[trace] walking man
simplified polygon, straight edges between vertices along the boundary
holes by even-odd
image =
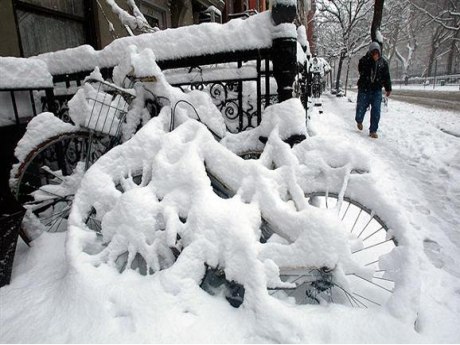
[[[391,80],[388,63],[381,55],[381,48],[378,42],[372,42],[366,55],[359,60],[358,71],[359,69],[358,92],[356,114],[355,119],[359,130],[363,130],[363,121],[367,108],[371,105],[371,115],[369,131],[369,136],[374,139],[378,138],[377,132],[380,118],[382,97],[382,87],[384,87],[387,97],[390,96],[392,89]]]

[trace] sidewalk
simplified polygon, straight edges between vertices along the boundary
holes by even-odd
[[[457,291],[460,281],[460,155],[460,143],[460,128],[458,121],[459,112],[435,110],[390,99],[388,111],[382,110],[379,133],[379,139],[374,140],[368,137],[369,113],[366,114],[363,132],[357,130],[354,118],[356,104],[345,98],[339,98],[329,95],[323,95],[324,114],[312,119],[315,128],[319,133],[343,137],[343,141],[354,142],[358,148],[366,151],[375,158],[373,169],[374,174],[382,178],[375,183],[387,189],[388,196],[397,207],[403,208],[413,228],[408,231],[420,245],[418,258],[422,272],[422,297],[420,314],[425,331],[434,333],[444,329],[447,337],[449,331],[456,329],[455,323],[460,320],[460,299],[457,292],[450,296],[446,291]],[[448,321],[435,320],[441,315]]]

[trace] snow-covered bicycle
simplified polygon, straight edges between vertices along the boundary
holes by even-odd
[[[128,59],[114,70],[114,80],[121,82],[134,69],[138,82],[135,93],[115,86],[120,93],[131,95],[126,102],[136,120],[129,122],[116,106],[111,118],[116,125],[108,130],[110,148],[114,139],[118,142],[125,122],[128,140],[99,157],[83,153],[90,152],[83,143],[79,158],[84,158],[86,165],[76,163],[72,174],[65,175],[59,168],[53,171],[37,162],[37,167],[54,176],[55,185],[43,182],[35,190],[33,204],[45,205],[54,203],[51,213],[56,216],[56,200],[66,200],[66,206],[58,211],[67,219],[70,205],[68,253],[70,264],[77,268],[89,263],[95,270],[106,267],[115,272],[137,272],[149,276],[160,271],[179,280],[192,277],[196,283],[212,294],[225,296],[232,305],[250,304],[260,296],[294,300],[298,303],[338,302],[358,307],[382,305],[393,295],[396,277],[401,270],[395,258],[397,243],[390,228],[366,204],[388,208],[376,192],[373,199],[359,202],[360,190],[373,191],[372,181],[366,178],[366,166],[344,162],[341,166],[330,163],[324,155],[337,152],[323,150],[322,145],[306,139],[305,114],[299,100],[294,99],[266,108],[260,127],[237,134],[226,133],[222,117],[208,96],[200,90],[185,94],[169,85],[156,65],[153,55],[146,50],[140,53],[142,58]],[[151,119],[136,133],[142,114],[150,116],[145,109],[146,99],[163,106],[159,114]],[[70,129],[66,123],[64,133],[80,138],[80,127]],[[70,105],[87,104],[82,91]],[[94,136],[100,122],[96,121],[86,137]],[[120,98],[110,96],[109,115],[113,100],[121,102]],[[84,124],[92,123],[89,116],[78,121]],[[33,164],[27,158],[25,166]],[[101,109],[109,103],[102,101]],[[65,191],[64,197],[56,191]]]

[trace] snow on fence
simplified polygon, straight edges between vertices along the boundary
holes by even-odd
[[[45,62],[34,59],[17,58],[11,57],[0,57],[0,127],[12,124],[18,125],[25,122],[32,117],[35,116],[40,109],[40,100],[37,96],[37,90],[46,90],[51,93],[53,86],[53,78],[49,71]]]
[[[88,76],[95,67],[100,68],[104,78],[110,79],[113,67],[122,61],[133,44],[139,49],[151,48],[154,53],[159,66],[163,69],[173,85],[192,88],[208,89],[222,113],[231,123],[229,129],[234,132],[257,126],[260,122],[262,109],[272,103],[277,102],[276,89],[283,93],[281,101],[292,96],[292,85],[296,72],[296,62],[304,63],[306,59],[305,38],[290,22],[289,14],[284,17],[267,11],[244,19],[236,19],[224,24],[206,23],[118,39],[98,52],[88,45],[45,54],[28,59],[38,63],[45,63],[54,80],[54,95],[41,110],[48,110],[65,119],[67,115],[67,102],[81,85],[84,78]],[[45,105],[43,92],[38,96]],[[300,44],[296,41],[300,35]]]
[[[66,104],[82,81],[87,76],[98,66],[104,78],[111,77],[111,70],[124,59],[133,45],[140,51],[149,48],[154,52],[158,66],[163,69],[199,68],[201,80],[196,83],[188,79],[190,87],[208,88],[211,93],[215,85],[222,87],[217,94],[225,96],[218,108],[226,114],[226,103],[231,102],[233,109],[237,109],[237,116],[229,119],[238,121],[234,131],[240,131],[260,124],[262,107],[262,83],[264,83],[265,107],[272,102],[270,89],[275,78],[278,91],[278,102],[292,97],[294,80],[297,73],[297,61],[305,62],[307,46],[297,43],[297,30],[293,23],[297,9],[294,1],[282,0],[279,7],[274,2],[272,11],[259,14],[246,19],[235,19],[225,24],[209,23],[166,30],[137,36],[118,39],[100,51],[96,51],[91,47],[86,45],[18,61],[1,58],[0,64],[11,73],[1,91],[12,91],[11,100],[16,119],[16,126],[20,123],[14,91],[27,90],[35,116],[38,98],[43,105],[41,111],[47,110],[62,118],[66,116]],[[256,108],[243,106],[243,88],[248,84],[251,91],[244,94],[256,94]],[[224,80],[216,80],[208,75],[210,65],[223,64],[218,73]],[[8,148],[2,140],[2,150],[10,151],[12,142],[7,140]],[[8,67],[10,62],[16,67],[30,68],[27,71]],[[2,170],[9,169],[9,162],[3,165]],[[177,80],[177,84],[184,85],[182,80]],[[228,111],[233,117],[235,111]],[[0,99],[2,105],[7,102]]]
[[[191,74],[171,71],[171,83],[179,86],[190,85],[201,88],[206,87],[216,89],[208,82],[219,83],[224,89],[220,93],[234,98],[225,100],[219,106],[223,113],[231,114],[238,113],[237,131],[257,125],[260,121],[262,102],[266,106],[274,101],[276,83],[270,76],[273,69],[272,63],[274,56],[272,46],[279,41],[296,42],[298,34],[294,24],[283,22],[276,22],[272,17],[271,12],[267,11],[244,19],[236,19],[224,24],[206,23],[118,39],[98,52],[88,45],[40,55],[25,60],[43,66],[43,61],[54,80],[54,95],[41,110],[52,111],[62,118],[66,116],[66,103],[81,85],[83,80],[96,67],[100,68],[104,78],[110,78],[112,68],[123,60],[129,50],[129,46],[134,45],[140,49],[150,48],[154,53],[159,66],[164,70],[176,70],[180,68],[187,68]],[[242,119],[244,108],[242,104],[244,96],[227,90],[240,90],[245,85],[249,85],[251,81],[257,104],[257,114],[246,114],[247,119]],[[292,67],[285,64],[286,57],[281,54],[291,54],[295,51],[297,61],[303,63],[306,59],[305,49],[298,42],[290,52],[281,46],[279,62],[281,69],[291,69],[289,78],[293,80],[295,72]],[[44,94],[34,93],[35,104],[40,97],[44,105]],[[224,107],[229,101],[234,109],[226,111]],[[197,74],[195,70],[199,70],[198,80],[193,79]],[[282,83],[290,84],[284,78]],[[287,94],[293,89],[288,87]],[[246,61],[254,61],[248,65]],[[0,99],[3,104],[7,100]],[[215,64],[221,64],[217,69]],[[17,79],[28,81],[21,77]],[[265,95],[262,100],[262,91]]]
[[[42,54],[33,58],[43,61],[47,64],[51,75],[67,74],[91,70],[97,66],[101,68],[110,68],[120,63],[127,53],[129,45],[134,45],[141,49],[149,48],[153,51],[160,66],[162,61],[178,60],[187,58],[226,53],[231,53],[271,48],[273,31],[275,27],[271,19],[270,12],[267,11],[251,17],[245,20],[236,19],[224,24],[212,23],[202,23],[202,24],[163,30],[153,33],[121,38],[114,41],[99,52],[87,45],[50,53]]]

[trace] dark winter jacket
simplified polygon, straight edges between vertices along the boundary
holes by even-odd
[[[357,84],[359,90],[377,90],[383,87],[385,88],[385,91],[392,91],[391,77],[390,76],[388,62],[382,56],[375,62],[370,54],[368,53],[359,60],[358,70],[360,76]]]

